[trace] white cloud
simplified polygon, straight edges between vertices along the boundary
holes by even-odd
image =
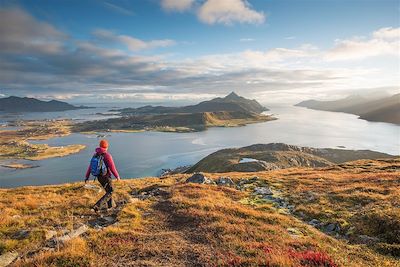
[[[173,11],[182,12],[190,9],[193,5],[195,1],[196,0],[161,0],[161,5],[164,10],[169,11]]]
[[[243,23],[259,24],[264,23],[265,19],[264,13],[253,10],[248,2],[244,0],[207,0],[199,9],[197,13],[200,20],[205,23],[210,24],[214,24],[219,23],[227,25],[230,25],[236,22]]]
[[[121,43],[126,46],[129,50],[134,51],[157,48],[158,47],[166,47],[171,46],[176,44],[176,42],[172,40],[168,39],[158,40],[143,41],[143,40],[126,35],[117,35],[111,31],[99,29],[92,33],[98,38],[108,41],[114,42]]]
[[[256,40],[252,38],[251,38],[242,38],[241,37],[240,42],[251,42]]]
[[[336,40],[335,43],[336,43],[334,48],[326,52],[325,57],[324,57],[327,61],[346,60],[364,59],[365,58],[377,56],[387,55],[400,56],[400,28],[382,28],[372,33],[372,38],[368,39],[357,37],[347,40]]]
[[[377,39],[394,40],[400,41],[400,28],[385,27],[387,28],[382,28],[378,30],[373,33],[373,37]]]

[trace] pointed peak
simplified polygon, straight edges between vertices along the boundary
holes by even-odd
[[[224,98],[226,99],[239,99],[242,98],[233,91]]]

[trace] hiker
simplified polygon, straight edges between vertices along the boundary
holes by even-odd
[[[112,199],[113,188],[111,175],[112,173],[118,182],[120,177],[116,168],[113,160],[111,154],[107,152],[108,146],[107,140],[101,140],[97,149],[96,147],[95,153],[92,158],[86,173],[85,183],[89,180],[90,174],[96,177],[106,192],[104,196],[99,199],[93,208],[97,212],[107,201],[107,208],[111,209],[115,204]]]

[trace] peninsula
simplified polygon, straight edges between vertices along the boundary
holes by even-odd
[[[360,96],[350,96],[346,98],[332,101],[307,100],[301,102],[295,105],[317,110],[331,111],[338,112],[343,112],[358,115],[360,119],[371,121],[384,122],[400,125],[400,94],[396,94],[391,96],[377,99],[371,99]]]

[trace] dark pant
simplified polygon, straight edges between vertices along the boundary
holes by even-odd
[[[100,176],[99,175],[98,180],[102,186],[105,190],[106,191],[105,195],[100,198],[95,205],[96,208],[102,208],[107,202],[107,207],[112,209],[113,205],[112,195],[113,191],[112,180],[110,176]]]

